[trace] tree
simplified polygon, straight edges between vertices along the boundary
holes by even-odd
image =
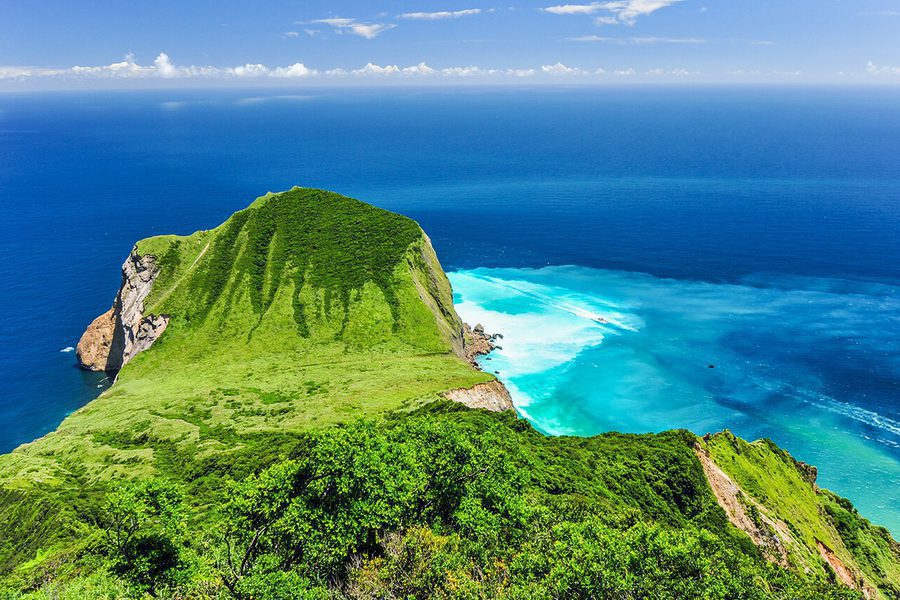
[[[184,553],[185,513],[181,494],[177,488],[165,481],[152,479],[120,484],[107,495],[102,513],[101,522],[110,556],[112,569],[136,585],[153,593],[158,587],[172,582],[176,577],[177,571],[185,566]]]

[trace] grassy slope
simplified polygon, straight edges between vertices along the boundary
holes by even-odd
[[[732,478],[746,494],[761,505],[767,516],[786,523],[794,542],[787,545],[791,562],[800,569],[819,569],[824,566],[817,549],[817,542],[823,543],[857,574],[862,574],[866,581],[894,594],[886,597],[900,597],[900,547],[884,528],[874,526],[860,516],[848,501],[816,486],[805,478],[803,470],[790,455],[766,439],[749,443],[726,432],[714,435],[705,445],[716,464]]]
[[[185,237],[161,236],[138,242],[137,252],[156,256],[161,269],[146,307],[146,314],[171,314],[170,326],[156,344],[123,369],[115,386],[64,421],[58,430],[0,459],[0,481],[13,488],[29,487],[34,483],[86,483],[153,472],[161,445],[189,446],[199,453],[219,452],[238,445],[243,434],[283,430],[299,431],[392,410],[412,408],[435,398],[440,391],[490,380],[492,376],[475,371],[452,352],[459,343],[459,320],[452,308],[451,289],[423,232],[412,220],[336,194],[299,188],[262,198],[215,229]]]

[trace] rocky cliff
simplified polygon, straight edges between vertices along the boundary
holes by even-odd
[[[500,412],[514,409],[511,397],[505,386],[499,381],[492,381],[465,388],[461,388],[448,391],[443,394],[447,399],[464,404],[470,408],[480,408],[496,412]]]
[[[77,346],[77,355],[80,367],[95,371],[118,371],[136,355],[151,346],[167,327],[169,320],[168,315],[145,315],[144,303],[151,291],[155,279],[159,272],[155,256],[140,256],[135,247],[122,266],[122,282],[112,307],[93,321],[83,334]]]

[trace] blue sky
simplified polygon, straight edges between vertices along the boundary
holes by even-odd
[[[133,0],[0,0],[0,89],[39,87],[119,87],[232,85],[404,84],[697,82],[900,83],[900,0],[568,0],[547,0],[494,3],[487,0],[432,0],[383,2],[355,0],[243,2],[220,0],[138,2]]]

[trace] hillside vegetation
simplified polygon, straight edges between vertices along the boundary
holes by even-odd
[[[442,398],[442,392],[493,380],[463,360],[463,326],[453,308],[451,288],[423,231],[409,219],[333,193],[299,188],[263,197],[213,230],[141,240],[134,252],[155,257],[159,269],[144,313],[171,317],[163,336],[124,367],[113,387],[65,420],[55,432],[0,458],[0,598],[710,598],[900,598],[900,549],[884,530],[871,526],[846,501],[814,486],[803,467],[769,442],[748,443],[724,433],[702,441],[684,430],[648,435],[606,434],[589,438],[542,436],[514,414],[471,410]],[[709,458],[738,489],[736,498],[748,515],[789,532],[783,561],[731,523],[708,479]]]
[[[140,354],[119,373],[117,382],[102,396],[66,419],[58,430],[0,460],[0,481],[14,488],[40,483],[93,482],[154,473],[167,448],[210,454],[234,448],[240,435],[277,431],[304,431],[368,414],[415,407],[438,397],[439,392],[494,379],[476,370],[459,357],[463,327],[453,308],[451,288],[424,233],[413,220],[330,192],[296,188],[288,192],[262,197],[215,229],[186,236],[160,236],[137,242],[136,253],[157,256],[159,272],[144,312],[171,316],[169,327],[149,351]]]

